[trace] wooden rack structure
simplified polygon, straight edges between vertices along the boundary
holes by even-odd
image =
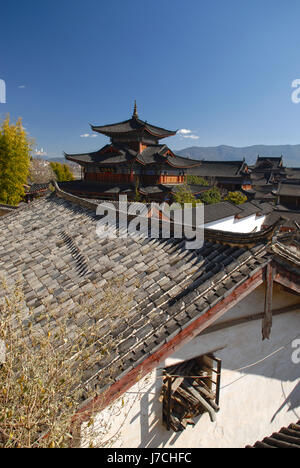
[[[194,418],[208,411],[212,422],[216,421],[216,414],[219,410],[220,389],[221,375],[221,361],[212,355],[207,355],[167,368],[164,373],[163,384],[160,399],[163,405],[163,422],[168,430],[172,429],[176,432],[183,431],[189,425],[195,425]]]

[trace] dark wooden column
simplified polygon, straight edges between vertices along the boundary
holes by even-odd
[[[265,277],[265,302],[264,317],[262,325],[262,340],[270,339],[272,325],[273,319],[272,321],[273,298],[273,291],[274,271],[272,263],[269,263],[266,268]]]

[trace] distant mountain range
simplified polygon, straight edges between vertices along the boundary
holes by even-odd
[[[62,164],[63,164],[67,162],[69,163],[69,161],[66,161],[67,160],[63,157],[56,157],[52,158],[47,156],[48,157],[44,157],[41,159],[44,159],[50,162],[58,162]]]
[[[290,167],[300,167],[300,145],[255,145],[241,148],[223,145],[215,147],[198,147],[196,146],[177,151],[176,154],[198,160],[205,160],[209,161],[214,160],[220,161],[241,160],[245,158],[248,164],[251,165],[256,161],[258,155],[265,157],[280,157],[282,154],[284,158],[284,165]]]

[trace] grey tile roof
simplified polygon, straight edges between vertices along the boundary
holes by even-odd
[[[256,201],[250,201],[252,202],[247,202],[238,206],[238,208],[242,211],[239,215],[240,218],[246,217],[255,214],[259,216],[263,215],[267,215],[271,213],[274,209],[276,207],[270,203],[264,202],[260,203]]]
[[[227,201],[209,205],[204,205],[204,220],[205,224],[228,218],[237,216],[240,218],[244,218],[253,215],[259,215],[268,214],[272,212],[275,207],[268,203],[260,203],[247,202],[243,204],[239,205],[235,205]],[[197,208],[187,209],[186,208],[186,212],[190,212],[194,213]],[[195,225],[196,216],[192,224]],[[275,221],[278,219],[276,217]]]
[[[201,165],[200,161],[193,160],[173,154],[166,145],[160,145],[149,145],[139,154],[137,154],[137,161],[145,165],[150,164],[159,163],[166,163],[171,166],[178,168],[187,168]]]
[[[201,162],[168,153],[169,149],[166,145],[153,144],[148,146],[140,153],[134,150],[125,143],[115,143],[113,144],[104,146],[103,148],[95,152],[80,154],[65,154],[66,159],[73,161],[79,164],[116,165],[127,163],[134,160],[144,165],[159,163],[164,163],[177,168],[187,168],[201,165]]]
[[[215,221],[240,214],[242,210],[236,205],[231,204],[233,203],[227,202],[223,202],[219,203],[210,205],[205,205],[204,209],[205,223],[207,223]]]
[[[185,250],[185,241],[180,239],[155,240],[142,237],[122,239],[99,239],[96,234],[97,218],[93,212],[52,195],[0,220],[0,273],[6,276],[10,288],[21,279],[25,296],[23,311],[24,320],[28,320],[29,310],[33,326],[39,329],[43,326],[43,318],[48,306],[54,309],[59,317],[67,312],[70,316],[68,335],[75,336],[85,318],[81,303],[88,297],[89,304],[93,306],[96,320],[99,311],[102,290],[114,277],[123,277],[126,290],[132,297],[128,317],[116,317],[114,326],[110,331],[103,327],[103,336],[114,337],[114,349],[109,359],[100,355],[96,368],[86,373],[84,381],[87,391],[102,392],[105,383],[104,378],[108,370],[113,368],[112,379],[117,380],[190,323],[210,309],[270,261],[270,255],[267,251],[265,238],[251,237],[254,247],[231,246],[228,235],[223,243],[218,243],[218,233],[214,231],[215,240],[209,241],[210,235],[201,249],[195,251]],[[5,292],[0,289],[0,305]]]
[[[169,164],[177,168],[188,168],[199,167],[201,164],[201,162],[196,160],[191,159],[176,155],[172,156],[169,156],[168,159]]]
[[[87,182],[80,180],[76,180],[74,181],[58,183],[59,187],[65,191],[73,193],[80,193],[85,195],[83,196],[93,196],[97,194],[104,196],[106,195],[131,194],[131,195],[135,193],[135,184],[107,184],[99,182]],[[139,186],[138,191],[143,195],[159,194],[163,193],[167,194],[172,193],[174,194],[178,192],[182,186],[181,184],[176,185],[158,184],[157,185]],[[198,185],[190,185],[189,188],[194,195],[209,190],[210,187]]]
[[[106,184],[99,182],[86,182],[82,180],[74,180],[76,181],[62,182],[58,183],[59,187],[66,191],[72,192],[72,191],[76,192],[80,192],[88,194],[95,194],[99,193],[106,194],[104,193],[111,194],[124,194],[134,192],[135,188],[133,184]]]
[[[152,125],[138,118],[133,117],[130,119],[122,122],[101,126],[91,126],[92,130],[106,135],[111,136],[118,134],[127,134],[144,131],[148,131],[149,133],[158,137],[159,138],[163,138],[171,136],[176,134],[176,132]]]
[[[274,433],[269,437],[264,438],[263,441],[257,441],[253,447],[249,446],[245,447],[247,448],[263,449],[286,448],[284,449],[291,448],[289,449],[296,448],[300,448],[300,420],[296,424],[292,424],[287,427],[282,428],[279,432]]]
[[[29,185],[27,189],[27,187],[25,187],[25,193],[28,194],[34,194],[40,192],[46,192],[49,188],[49,183],[39,184],[34,183],[34,184]]]
[[[268,167],[271,169],[273,168],[276,169],[281,167],[282,165],[283,159],[282,155],[281,157],[264,157],[258,156],[257,159],[255,166],[254,165],[254,170],[263,168]]]
[[[204,205],[204,223],[206,224],[240,214],[242,210],[238,206],[234,205],[229,202],[223,202],[209,205]],[[196,217],[194,212],[197,211],[197,207],[193,207],[195,208],[185,209],[185,214],[192,214],[194,217],[193,222],[193,226],[195,226]],[[199,210],[203,209],[200,206]],[[173,217],[173,212],[172,215]]]
[[[277,193],[279,196],[298,197],[300,197],[300,182],[296,181],[290,181],[288,182],[283,183],[285,182],[280,183],[278,188]]]
[[[291,180],[295,179],[299,181],[300,181],[300,168],[285,168],[285,174],[287,179],[291,179]]]
[[[64,153],[67,160],[73,161],[79,164],[92,164],[90,163],[99,164],[106,164],[110,165],[117,164],[127,163],[132,160],[134,160],[136,156],[136,152],[130,148],[126,145],[119,146],[115,144],[116,145],[107,145],[97,151],[88,153],[78,154],[70,154]],[[114,148],[114,151],[104,151],[108,148]]]
[[[259,187],[264,186],[268,186],[272,187],[272,184],[268,181],[270,181],[270,175],[252,173],[251,175],[250,173],[250,180],[253,186]]]
[[[241,176],[247,165],[246,165],[245,161],[230,161],[226,162],[216,161],[201,161],[201,165],[190,169],[189,170],[188,174],[196,175],[206,177],[224,177],[226,178],[231,177],[235,178]]]
[[[273,186],[271,185],[267,185],[263,186],[253,186],[254,199],[257,200],[264,200],[271,201],[276,199],[276,195],[274,195],[273,190]]]
[[[300,212],[296,212],[285,210],[275,209],[274,211],[267,216],[265,222],[264,220],[264,225],[266,226],[270,226],[279,220],[282,220],[282,226],[283,228],[294,229],[294,231],[297,227],[297,225],[300,226]]]

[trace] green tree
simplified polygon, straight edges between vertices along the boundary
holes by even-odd
[[[200,203],[201,203],[201,201],[196,199],[191,190],[187,185],[181,185],[177,191],[174,196],[174,201],[177,203],[181,204],[182,206],[185,204],[191,204],[195,206]]]
[[[0,127],[0,202],[11,205],[18,205],[24,195],[24,184],[27,183],[33,140],[29,139],[22,125],[22,119],[18,119],[15,124],[11,124],[9,116],[7,116]]]
[[[247,196],[238,191],[233,191],[235,192],[229,192],[225,200],[237,205],[243,204],[243,203],[247,202]]]
[[[63,182],[70,181],[74,180],[74,176],[69,167],[67,164],[63,164],[56,162],[51,162],[50,165],[55,175],[58,182]]]
[[[209,186],[209,182],[205,179],[203,177],[192,175],[187,175],[187,181],[188,185],[196,185]]]
[[[205,192],[201,195],[201,199],[204,204],[213,204],[220,203],[222,199],[222,197],[220,191],[217,187],[213,187],[213,188]]]

